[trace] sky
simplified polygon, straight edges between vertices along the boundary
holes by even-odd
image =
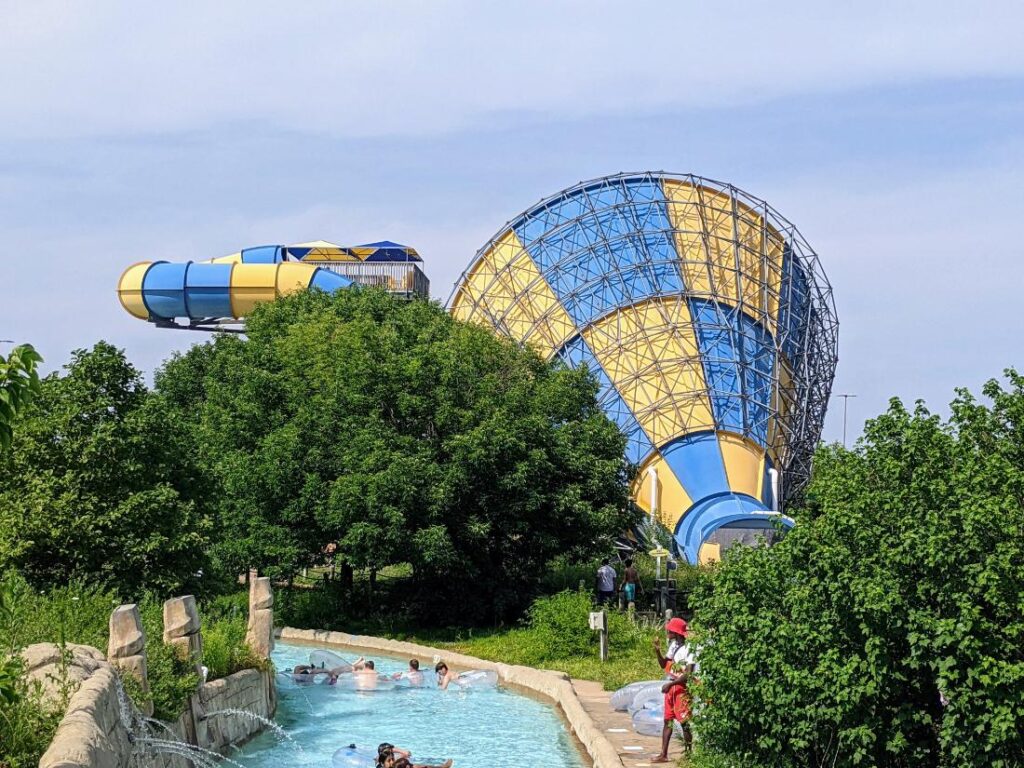
[[[849,438],[894,396],[944,412],[956,386],[975,389],[1010,366],[1024,368],[1024,319],[1020,307],[1024,254],[1018,223],[1024,213],[1024,4],[1017,2],[803,2],[746,3],[668,2],[327,2],[21,3],[0,2],[0,168],[0,339],[33,342],[52,371],[66,363],[72,350],[105,339],[122,348],[148,378],[167,356],[207,337],[157,329],[124,313],[114,291],[121,271],[136,260],[204,260],[253,245],[323,239],[347,245],[388,239],[416,246],[425,261],[434,297],[443,302],[477,250],[509,220],[540,199],[578,181],[620,171],[664,170],[725,180],[768,202],[795,224],[818,254],[834,290],[840,325],[840,362],[833,392],[849,394]],[[842,400],[833,401],[823,437],[842,439]]]

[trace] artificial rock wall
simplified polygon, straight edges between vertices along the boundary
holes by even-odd
[[[136,605],[124,605],[115,610],[111,616],[108,655],[88,646],[68,645],[64,657],[59,647],[48,643],[30,646],[23,651],[28,676],[41,682],[48,697],[59,697],[62,678],[74,691],[54,738],[40,762],[42,768],[191,768],[189,759],[167,753],[161,746],[148,742],[140,730],[153,707],[149,701],[140,712],[122,690],[117,673],[134,675],[144,691],[148,691],[144,632]],[[180,717],[173,723],[147,726],[149,737],[198,747],[223,754],[254,736],[266,727],[259,718],[272,718],[277,705],[273,670],[249,669],[200,685]],[[164,607],[164,640],[182,647],[199,664],[201,660],[201,622],[193,597],[169,599]],[[267,579],[258,591],[250,589],[250,645],[265,659],[273,643],[270,585]],[[253,599],[259,604],[260,620],[253,630]]]

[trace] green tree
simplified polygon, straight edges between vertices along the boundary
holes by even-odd
[[[19,412],[23,410],[39,390],[39,378],[36,366],[42,359],[30,344],[16,346],[5,359],[0,356],[0,452],[10,449],[13,433],[13,424]]]
[[[0,474],[0,571],[13,565],[38,585],[59,584],[75,577],[95,580],[130,596],[150,587],[166,591],[179,589],[203,566],[209,526],[200,502],[205,486],[194,460],[188,431],[182,428],[179,416],[162,398],[149,395],[138,372],[117,349],[101,341],[89,351],[77,350],[62,376],[55,373],[43,379],[36,402],[19,418],[5,473]]]
[[[702,646],[700,696],[706,701],[700,731],[704,743],[752,766],[1012,766],[1024,764],[1024,432],[1024,378],[1010,370],[1005,386],[994,380],[985,385],[986,404],[959,390],[947,424],[919,404],[911,414],[895,399],[887,413],[867,423],[864,436],[852,452],[833,445],[818,451],[813,479],[796,528],[775,548],[735,551],[704,584],[695,601]]]
[[[258,308],[247,321],[247,340],[223,337],[170,361],[157,377],[157,390],[192,420],[197,440],[223,489],[224,540],[217,552],[237,570],[251,565],[283,576],[322,559],[325,546],[334,545],[347,564],[373,572],[392,563],[411,563],[418,586],[446,601],[449,612],[508,614],[528,601],[546,562],[559,553],[590,554],[633,521],[627,506],[623,437],[596,405],[596,384],[587,374],[543,362],[536,354],[477,327],[457,322],[435,303],[398,300],[378,291],[358,290],[330,296],[310,291]],[[472,589],[477,599],[453,606],[451,596]]]

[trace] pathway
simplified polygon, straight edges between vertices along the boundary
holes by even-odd
[[[650,763],[650,758],[660,752],[660,738],[641,735],[633,731],[629,713],[613,711],[610,706],[610,698],[611,692],[605,691],[600,683],[590,681],[573,679],[572,684],[586,712],[614,746],[624,765],[628,768],[642,768],[659,765]],[[667,765],[674,766],[683,753],[678,739],[672,738],[669,755],[672,761]]]

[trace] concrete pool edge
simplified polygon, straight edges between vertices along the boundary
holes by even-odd
[[[535,693],[557,705],[570,728],[572,735],[582,744],[595,768],[625,768],[615,748],[586,711],[567,675],[560,673],[490,661],[451,651],[407,642],[369,636],[355,635],[337,631],[307,630],[285,627],[274,633],[283,641],[292,641],[378,652],[391,656],[441,657],[454,669],[490,669],[495,671],[503,683]]]

